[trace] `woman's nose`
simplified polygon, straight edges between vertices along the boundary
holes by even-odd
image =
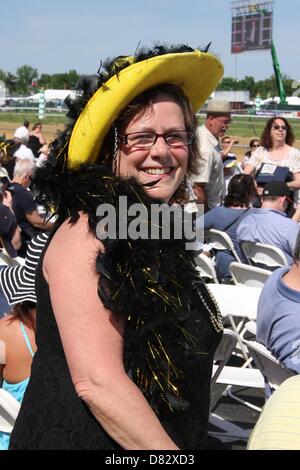
[[[155,154],[160,155],[166,154],[166,152],[169,156],[170,148],[166,142],[163,135],[159,135],[161,136],[157,136],[157,139],[155,143],[151,148],[151,152],[152,156],[155,156]]]

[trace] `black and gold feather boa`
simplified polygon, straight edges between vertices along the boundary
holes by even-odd
[[[126,240],[117,238],[104,240],[105,253],[99,255],[96,261],[96,268],[99,274],[98,294],[105,307],[114,313],[126,319],[124,357],[126,370],[145,395],[153,408],[159,415],[161,406],[167,406],[170,410],[183,409],[189,405],[191,398],[186,387],[186,377],[194,373],[193,368],[199,366],[211,357],[221,337],[222,324],[218,310],[196,270],[192,252],[185,250],[185,240],[169,239]],[[134,180],[115,177],[105,165],[90,165],[81,167],[80,171],[70,171],[57,175],[43,167],[37,174],[36,183],[43,182],[43,189],[47,194],[47,184],[51,185],[53,195],[57,204],[58,224],[68,217],[75,223],[81,211],[88,213],[91,230],[96,234],[96,228],[100,219],[96,214],[97,207],[101,204],[111,204],[118,209],[119,196],[126,196],[128,206],[137,202],[142,203],[150,215],[152,203],[158,202],[149,199],[143,190]],[[53,194],[54,186],[57,194]],[[129,216],[128,224],[132,221]]]

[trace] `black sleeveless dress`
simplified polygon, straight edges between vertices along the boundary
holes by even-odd
[[[119,448],[118,444],[107,435],[84,403],[77,395],[71,379],[54,314],[51,305],[49,289],[48,285],[44,278],[42,268],[45,248],[39,262],[36,273],[37,315],[36,337],[37,351],[33,360],[31,376],[10,441],[10,449],[42,450],[46,449],[53,450],[72,450],[99,449],[110,450]],[[50,243],[50,238],[46,246]]]
[[[71,379],[54,314],[52,309],[48,285],[44,278],[42,269],[44,255],[52,237],[50,237],[42,254],[36,271],[37,319],[36,335],[37,351],[33,360],[31,376],[10,440],[10,450],[120,450],[119,445],[106,433],[85,404],[77,395]],[[177,365],[180,369],[188,366],[189,374],[185,375],[182,390],[189,403],[186,407],[177,407],[175,403],[161,403],[155,410],[164,428],[181,449],[205,449],[206,441],[210,394],[210,383],[213,357],[214,351],[221,337],[215,330],[207,315],[200,315],[193,328],[194,333],[200,332],[198,336],[200,350],[206,352],[190,357],[183,357]]]

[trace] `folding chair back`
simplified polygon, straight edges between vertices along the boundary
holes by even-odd
[[[218,281],[213,261],[207,256],[202,253],[195,257],[196,265],[197,263],[197,269],[204,280],[208,280],[215,283],[218,283]]]
[[[225,328],[224,330],[222,339],[214,355],[214,362],[219,364],[214,364],[213,368],[213,372],[211,382],[212,385],[215,384],[222,370],[227,363],[230,358],[235,347],[237,342],[237,336],[232,330]]]
[[[20,408],[20,403],[8,392],[0,387],[0,431],[2,432],[11,433]]]
[[[272,271],[267,270],[253,266],[242,263],[232,262],[229,267],[230,272],[233,280],[236,285],[243,285],[251,287],[263,287],[263,286],[268,278],[272,273]]]
[[[5,251],[0,249],[0,266],[20,266],[24,264],[25,260],[24,258],[19,257],[13,258],[8,255]]]
[[[205,230],[204,237],[205,241],[214,245],[215,250],[229,250],[232,254],[236,260],[238,262],[242,262],[241,261],[235,249],[232,241],[229,235],[225,232],[219,230],[213,229],[208,229],[210,230]]]
[[[270,351],[261,344],[255,341],[244,340],[247,347],[250,355],[253,359],[256,366],[260,371],[267,381],[269,385],[273,390],[279,387],[281,383],[296,373],[289,369],[276,359]]]
[[[280,248],[271,245],[255,242],[241,241],[240,244],[243,252],[247,260],[250,265],[257,266],[271,270],[277,269],[279,267],[284,266],[288,266],[288,263],[286,257]]]

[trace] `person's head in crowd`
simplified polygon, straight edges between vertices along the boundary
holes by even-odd
[[[249,148],[250,152],[252,152],[256,150],[260,145],[260,143],[258,139],[254,138],[250,140],[249,144]]]
[[[32,127],[32,131],[41,131],[42,127],[42,124],[39,122],[35,123]]]
[[[9,316],[10,320],[10,322],[17,320],[21,322],[29,328],[33,330],[35,333],[36,325],[35,319],[36,309],[36,305],[35,303],[31,301],[26,300],[19,303],[17,303],[13,306]]]
[[[22,144],[27,145],[28,141],[29,133],[29,126],[30,124],[28,120],[23,121],[23,125],[17,128],[14,133],[14,139],[18,142]]]
[[[20,184],[24,187],[28,187],[29,186],[36,167],[35,161],[34,161],[30,159],[23,159],[21,160],[17,160],[14,169],[13,178],[13,182],[19,183]]]
[[[254,138],[250,140],[249,144],[249,148],[245,154],[245,155],[241,162],[241,168],[244,169],[254,151],[260,146],[260,143],[258,139]]]
[[[276,143],[282,144],[286,143],[287,145],[292,146],[294,142],[295,138],[294,133],[288,121],[283,117],[273,117],[268,120],[264,129],[260,140],[261,146],[269,150],[273,148]]]
[[[225,135],[221,138],[220,143],[221,141],[221,146],[223,147],[227,147],[229,144],[230,146],[231,140],[230,136],[226,135]]]
[[[252,201],[257,195],[256,185],[255,181],[252,176],[243,174],[239,174],[232,177],[230,181],[228,186],[228,190],[224,200],[224,207],[249,207]]]
[[[132,101],[129,106],[124,109],[107,135],[103,142],[102,151],[105,160],[110,166],[114,165],[116,172],[121,175],[134,176],[141,184],[149,183],[149,176],[140,171],[140,167],[148,171],[147,166],[154,166],[152,159],[157,161],[156,166],[160,166],[163,148],[168,147],[169,158],[165,158],[165,164],[169,165],[166,160],[173,159],[173,169],[177,168],[173,178],[165,183],[163,178],[157,187],[161,187],[157,192],[155,186],[151,187],[145,186],[145,191],[151,196],[161,198],[168,203],[172,195],[176,199],[185,200],[187,188],[180,185],[185,173],[189,175],[195,171],[196,163],[199,158],[199,146],[196,138],[197,120],[191,104],[178,85],[166,84],[145,91]],[[166,112],[172,112],[174,129],[179,129],[179,132],[168,132],[167,141],[157,143],[155,133],[147,132],[147,136],[139,132],[140,129],[153,126],[158,106],[163,106]],[[116,131],[119,137],[119,154],[115,162],[113,162],[115,157],[113,153]],[[134,159],[128,156],[135,155]],[[164,185],[166,190],[161,191]],[[142,139],[147,140],[143,143]]]
[[[168,78],[170,62],[166,62],[160,53],[152,64],[149,60],[144,72],[146,78],[141,81],[139,73],[131,72],[133,80],[122,81],[121,86],[118,78],[113,77],[113,85],[117,91],[110,101],[101,88],[97,91],[98,84],[92,81],[84,83],[90,97],[93,95],[93,104],[99,99],[99,108],[96,112],[101,115],[101,120],[92,116],[96,123],[91,123],[91,109],[88,105],[80,115],[71,134],[67,134],[66,151],[67,167],[76,169],[80,164],[104,162],[118,174],[126,177],[131,176],[141,183],[146,193],[151,197],[157,197],[167,202],[173,200],[183,202],[189,199],[186,177],[195,173],[197,164],[200,157],[196,131],[198,125],[195,113],[207,95],[208,88],[213,88],[217,82],[215,73],[220,74],[213,62],[207,66],[212,69],[212,78],[208,80],[200,71],[200,62],[197,66],[196,55],[190,64],[192,73],[177,68],[172,79]],[[160,126],[164,132],[158,133],[158,127],[155,123],[155,118],[166,122]],[[191,73],[197,75],[197,87],[194,79],[181,77],[185,75],[191,77]],[[216,115],[217,119],[224,117],[224,106]],[[52,161],[51,155],[55,153],[55,141],[47,161]],[[123,59],[125,65],[124,76],[131,66]],[[101,111],[100,106],[107,107],[107,113]],[[85,130],[88,123],[89,129]]]
[[[231,113],[230,102],[223,100],[211,99],[208,103],[206,110],[206,118],[205,125],[210,132],[218,139],[224,136],[230,124],[231,120]]]
[[[292,203],[291,192],[287,184],[281,181],[274,180],[266,184],[263,189],[262,196],[262,208],[269,208],[277,210],[284,213],[287,209],[289,204]]]

